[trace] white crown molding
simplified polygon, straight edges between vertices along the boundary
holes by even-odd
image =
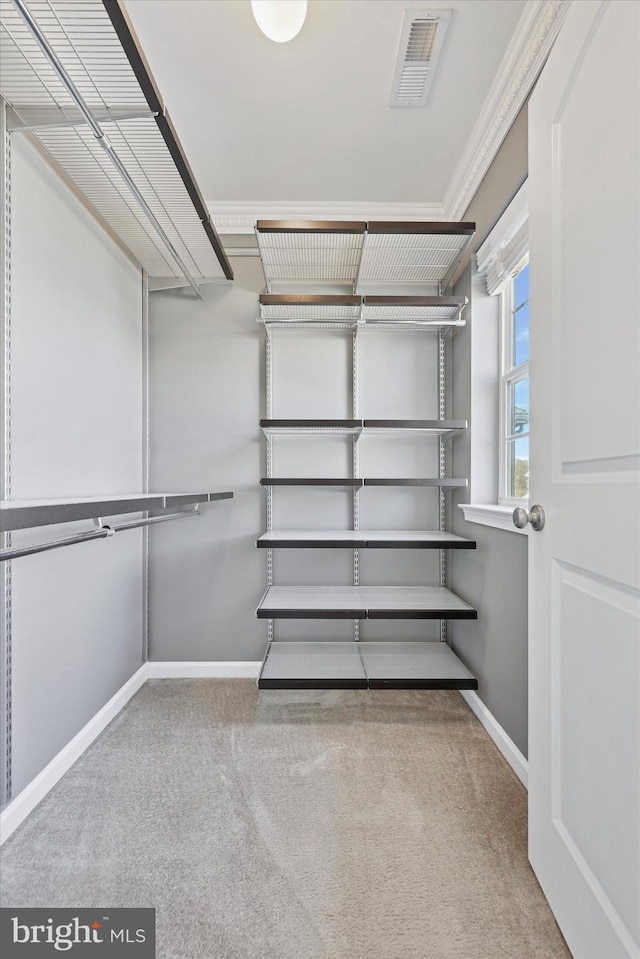
[[[401,203],[322,201],[211,201],[207,203],[218,234],[253,234],[256,219],[284,219],[295,220],[302,219],[325,220],[402,220],[415,221],[444,219],[443,207],[437,203]]]
[[[531,0],[526,5],[496,77],[450,182],[443,204],[446,219],[455,220],[463,216],[505,137],[531,90],[557,37],[566,16],[571,0]]]

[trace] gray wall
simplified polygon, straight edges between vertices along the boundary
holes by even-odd
[[[139,491],[142,480],[142,277],[46,163],[22,137],[12,137],[12,245],[11,406],[6,412],[11,428],[11,499],[44,498]],[[118,690],[142,663],[142,536],[138,530],[120,536],[16,560],[12,564],[13,795],[17,794]],[[56,538],[91,526],[83,523],[13,533],[13,545]]]
[[[152,409],[150,443],[152,488],[171,490],[233,490],[235,498],[204,507],[201,517],[162,525],[150,531],[150,660],[261,660],[266,642],[266,625],[255,618],[255,608],[266,586],[265,560],[254,544],[264,524],[264,493],[257,483],[261,474],[262,452],[258,426],[261,415],[262,376],[261,345],[263,334],[257,323],[257,296],[264,283],[259,258],[234,258],[235,282],[204,287],[205,301],[177,293],[153,293],[150,298],[150,404]]]
[[[519,534],[466,522],[458,505],[463,502],[496,502],[497,489],[497,393],[494,377],[474,378],[472,394],[472,368],[498,367],[498,298],[488,296],[475,267],[475,255],[460,274],[453,292],[470,297],[467,327],[457,332],[452,341],[453,391],[453,416],[469,419],[470,432],[453,443],[453,473],[470,477],[471,489],[457,492],[452,499],[453,531],[477,540],[477,550],[454,553],[451,582],[453,590],[478,609],[477,622],[451,622],[450,632],[455,650],[479,679],[478,695],[523,754],[527,755],[528,628],[527,621],[528,538]],[[463,219],[477,222],[474,250],[478,248],[527,176],[527,108],[525,103]]]

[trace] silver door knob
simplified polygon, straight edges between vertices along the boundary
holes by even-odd
[[[526,509],[519,507],[513,510],[513,523],[518,529],[523,529],[530,523],[534,531],[539,531],[543,529],[545,524],[545,515],[543,507],[539,505],[533,505],[528,513]]]

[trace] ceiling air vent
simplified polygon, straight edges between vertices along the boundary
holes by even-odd
[[[418,107],[426,105],[446,32],[453,10],[433,10],[405,9],[404,14],[390,101],[390,106],[405,107]]]

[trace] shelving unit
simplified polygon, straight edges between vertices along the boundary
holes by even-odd
[[[260,480],[267,496],[267,531],[256,541],[267,557],[267,589],[257,608],[257,617],[267,621],[267,650],[258,682],[259,688],[477,688],[476,680],[447,644],[447,619],[477,619],[477,611],[447,588],[447,550],[475,548],[475,542],[446,531],[446,493],[467,485],[468,480],[447,476],[447,442],[467,428],[467,421],[447,419],[445,407],[445,340],[463,324],[464,299],[439,295],[372,295],[358,290],[371,284],[424,283],[443,291],[473,234],[474,224],[280,223],[259,220],[256,230],[268,292],[260,297],[260,319],[266,333],[266,416],[259,422],[266,441],[266,475]],[[279,418],[273,415],[273,357],[275,340],[289,330],[337,332],[350,337],[352,369],[351,415],[343,418]],[[376,331],[421,333],[437,338],[437,419],[365,417],[360,414],[359,377],[359,339]],[[352,506],[351,529],[274,529],[274,491],[300,487],[296,503],[304,502],[305,489],[343,489],[350,493]],[[437,496],[437,529],[360,529],[360,515],[370,488],[413,488],[418,496]],[[353,585],[274,585],[274,550],[293,550],[353,549]],[[360,576],[360,550],[437,550],[439,584],[430,586],[363,585]],[[308,468],[309,475],[274,475],[274,446],[288,437],[315,437],[311,442],[335,444],[341,438],[352,446],[350,475],[333,476]],[[393,438],[437,445],[437,475],[361,475],[359,443],[377,444]],[[360,624],[384,620],[435,620],[440,622],[440,641],[405,642],[399,637],[377,642],[361,641]],[[307,625],[299,630],[308,640],[276,641],[275,622],[282,621],[353,621],[353,641],[317,641]],[[351,284],[349,293],[273,293],[272,284],[280,282]],[[397,463],[390,472],[402,473]]]

